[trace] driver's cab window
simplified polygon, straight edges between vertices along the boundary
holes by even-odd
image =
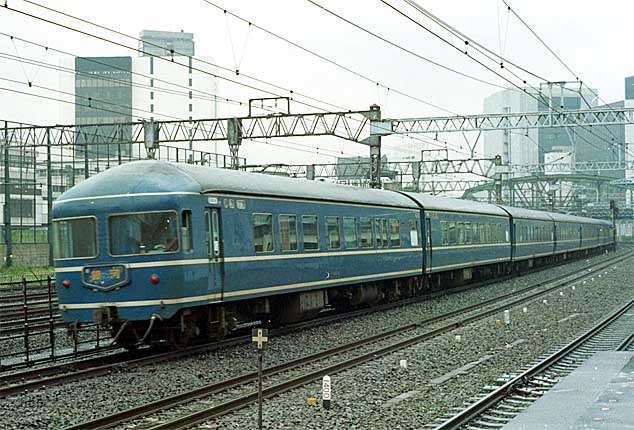
[[[177,214],[173,211],[152,212],[115,215],[109,217],[109,250],[112,255],[128,255],[173,253],[179,251],[179,244]]]

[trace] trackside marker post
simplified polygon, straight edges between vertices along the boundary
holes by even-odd
[[[262,406],[263,402],[262,389],[262,381],[263,359],[263,353],[267,343],[268,343],[268,330],[260,328],[254,328],[252,331],[252,340],[256,347],[258,355],[258,429],[262,430]]]
[[[322,393],[323,407],[326,409],[330,409],[331,405],[331,378],[327,375],[325,375],[322,380]]]

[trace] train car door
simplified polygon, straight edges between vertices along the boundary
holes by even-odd
[[[207,251],[209,262],[208,266],[209,274],[208,288],[210,291],[219,292],[222,301],[224,297],[224,262],[221,238],[220,221],[220,208],[205,208],[205,226]]]
[[[432,242],[432,236],[431,219],[427,217],[425,219],[426,224],[425,225],[425,246],[426,252],[425,257],[426,269],[429,274],[432,268],[433,253]]]
[[[511,219],[511,235],[510,239],[511,249],[510,255],[511,261],[514,261],[516,256],[517,248],[518,237],[517,236],[517,225],[514,219],[512,217]]]
[[[578,229],[579,231],[579,248],[581,248],[583,244],[583,232],[582,234],[583,227],[581,226],[580,225]]]

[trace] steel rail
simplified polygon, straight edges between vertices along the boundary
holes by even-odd
[[[629,348],[634,342],[634,331],[630,336],[625,339],[616,349],[618,351],[627,351]]]
[[[5,304],[9,307],[11,303],[21,303],[23,299],[22,293],[18,295],[14,294],[8,295],[0,295],[0,303]],[[49,295],[45,292],[43,293],[28,294],[27,298],[29,299],[29,303],[34,303],[30,300],[47,300]]]
[[[620,317],[634,307],[634,299],[633,299],[580,336],[559,350],[520,374],[516,376],[484,397],[434,428],[437,430],[445,430],[458,429],[482,414],[503,399],[517,387],[523,386],[528,381],[560,361],[595,336]]]

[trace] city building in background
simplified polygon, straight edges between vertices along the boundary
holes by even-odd
[[[160,31],[150,30],[143,30],[140,34],[139,50],[141,56],[169,56],[174,55],[195,57],[194,37],[193,33]]]
[[[538,134],[538,129],[528,129],[523,131],[517,130],[499,130],[483,132],[483,151],[486,157],[490,158],[500,155],[504,164],[535,164],[539,161]],[[537,112],[537,100],[527,93],[514,89],[507,89],[492,94],[484,99],[483,113],[490,114],[518,112]]]
[[[116,134],[114,125],[107,135],[112,136],[112,144],[106,145],[93,145],[90,136],[94,134],[94,128],[87,124],[107,124],[128,123],[132,121],[132,57],[94,57],[90,58],[76,57],[74,66],[75,74],[74,84],[75,102],[75,114],[74,122],[77,126],[76,146],[77,156],[82,157],[86,150],[89,158],[103,158],[120,153],[129,156],[130,146],[124,143],[130,141],[131,127],[127,129],[119,128]]]
[[[74,75],[64,74],[60,77],[60,86],[62,91],[75,94],[75,105],[69,104],[61,107],[60,123],[74,123],[78,125],[77,143],[90,143],[91,128],[87,124],[127,123],[142,120],[186,120],[216,117],[218,112],[217,82],[208,63],[213,63],[212,57],[194,57],[195,47],[192,33],[143,30],[140,34],[139,56],[103,57],[76,57],[73,64],[67,61],[61,66],[75,70]],[[117,132],[108,137],[113,143],[97,147],[88,145],[87,157],[92,160],[134,156],[135,149],[125,143],[130,141],[131,128],[118,127]],[[201,146],[195,148],[191,142],[182,144],[185,148],[209,151],[215,149]],[[77,156],[84,157],[84,151],[80,145],[76,150]]]
[[[586,137],[582,129],[570,128],[544,128],[540,129],[483,131],[484,154],[489,157],[501,155],[503,163],[511,165],[526,165],[541,164],[552,157],[545,155],[554,152],[569,152],[574,160],[587,160],[593,157],[607,157],[603,152],[606,148],[606,144],[596,146],[594,140],[601,140],[596,136]],[[483,106],[484,113],[512,113],[533,112],[555,110],[577,110],[597,107],[598,96],[596,90],[585,88],[579,89],[579,83],[543,83],[539,88],[527,87],[524,92],[514,88],[500,91],[485,98]]]

